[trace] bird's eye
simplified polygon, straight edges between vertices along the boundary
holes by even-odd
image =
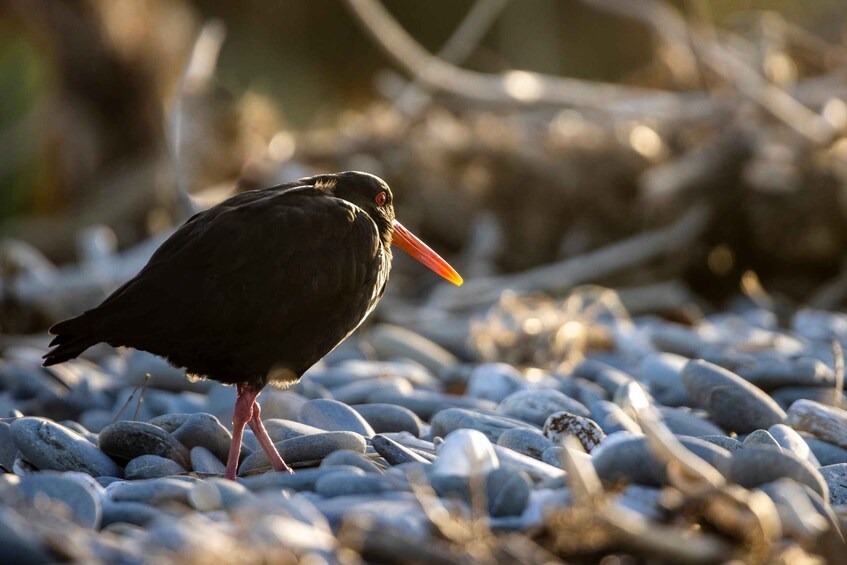
[[[387,198],[387,193],[384,191],[379,192],[375,197],[375,201],[378,206],[384,206],[387,202],[388,196]]]

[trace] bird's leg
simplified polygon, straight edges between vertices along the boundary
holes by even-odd
[[[255,399],[258,393],[248,386],[237,385],[237,399],[236,399],[232,422],[233,428],[232,440],[226,468],[225,478],[235,480],[237,471],[244,429],[248,422],[252,421]]]
[[[252,415],[249,423],[258,441],[268,457],[274,470],[284,472],[293,473],[292,469],[283,460],[275,446],[261,420],[261,409],[257,401],[254,400]]]

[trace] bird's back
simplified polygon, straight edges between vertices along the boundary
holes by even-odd
[[[268,376],[293,381],[356,328],[381,296],[390,264],[390,251],[381,245],[375,222],[358,207],[309,186],[285,190],[278,188],[242,193],[192,218],[163,243],[143,270],[95,309],[51,328],[57,346],[46,358],[46,364],[64,361],[68,355],[101,341],[117,346],[128,346],[161,355],[187,371],[231,383],[265,384]]]

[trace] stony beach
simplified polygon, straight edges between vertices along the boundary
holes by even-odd
[[[276,473],[248,430],[236,483],[222,479],[235,389],[209,381],[193,381],[155,357],[138,351],[97,352],[96,359],[40,368],[41,349],[9,347],[0,365],[0,543],[7,563],[349,563],[596,562],[606,555],[631,556],[629,562],[662,563],[782,562],[813,563],[844,555],[843,529],[847,524],[847,413],[844,409],[842,344],[847,344],[847,315],[808,310],[798,312],[783,330],[771,313],[749,304],[684,325],[652,317],[634,318],[607,316],[572,320],[568,329],[586,337],[575,362],[544,368],[462,359],[425,338],[391,326],[378,324],[336,350],[288,390],[267,388],[260,397],[263,418],[279,451],[297,473]],[[487,330],[510,333],[516,347],[540,335],[533,323]]]

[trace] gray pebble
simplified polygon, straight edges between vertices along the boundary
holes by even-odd
[[[543,481],[555,479],[564,475],[564,472],[559,465],[553,465],[530,457],[509,449],[495,445],[494,450],[498,457],[501,466],[516,469],[526,473],[535,481]],[[550,451],[550,447],[545,452]],[[541,455],[543,460],[544,454]],[[587,456],[587,454],[581,454]]]
[[[692,399],[707,410],[714,421],[728,430],[741,433],[760,429],[765,429],[774,424],[782,423],[786,417],[785,412],[764,392],[733,373],[716,365],[700,360],[688,362],[683,370],[682,378],[688,392]]]
[[[109,425],[100,432],[99,439],[99,447],[108,454],[114,457],[127,460],[146,454],[155,455],[171,459],[184,468],[189,467],[189,453],[187,449],[164,430],[146,422],[122,421]]]
[[[169,433],[172,433],[186,422],[190,418],[192,414],[188,413],[166,413],[148,420],[149,424],[159,427]]]
[[[772,390],[777,388],[793,386],[812,387],[833,387],[835,383],[834,371],[821,361],[817,359],[807,358],[789,360],[773,359],[761,361],[750,367],[740,367],[737,371],[738,375],[763,390]]]
[[[55,563],[56,559],[41,542],[24,517],[12,508],[0,506],[0,545],[3,551],[3,559],[8,563],[18,565],[42,565],[46,563]]]
[[[721,447],[731,452],[741,449],[745,446],[743,443],[737,439],[731,437],[720,435],[707,435],[705,436],[700,436],[700,439]]]
[[[804,437],[805,442],[809,447],[821,466],[843,463],[847,463],[847,449],[845,449],[825,441],[811,437]]]
[[[791,405],[788,411],[788,419],[786,423],[796,430],[809,432],[821,439],[847,449],[847,411],[808,400],[798,400]]]
[[[769,428],[770,434],[782,448],[793,453],[801,459],[806,459],[813,467],[820,467],[820,464],[803,437],[793,429],[784,424],[777,424]]]
[[[641,427],[625,412],[617,405],[610,401],[604,400],[600,400],[590,405],[591,417],[603,430],[608,435],[617,432],[624,431],[636,434],[641,434]]]
[[[412,450],[385,436],[377,434],[372,439],[372,444],[375,450],[391,465],[397,465],[415,462],[429,464],[429,460],[420,455]]]
[[[486,435],[492,442],[496,442],[506,430],[518,428],[537,429],[532,425],[516,419],[479,413],[472,410],[457,408],[451,408],[438,412],[431,420],[431,435],[445,437],[450,433],[456,430],[466,428],[477,430]]]
[[[122,476],[122,470],[111,458],[80,435],[49,420],[41,418],[27,417],[15,420],[11,425],[12,436],[17,447],[28,461],[41,470],[72,471],[79,471],[95,476],[105,475],[112,476]]]
[[[801,538],[815,537],[824,531],[829,525],[827,512],[819,512],[811,498],[821,498],[807,487],[793,480],[784,478],[773,482],[763,484],[756,488],[767,494],[774,502],[781,522],[784,534]],[[836,524],[833,520],[832,525]]]
[[[834,506],[838,506],[847,505],[847,463],[831,465],[821,467],[819,470],[829,489],[829,501]]]
[[[604,389],[609,396],[613,396],[620,387],[634,380],[630,375],[605,363],[590,359],[584,361],[574,369],[574,376],[584,378],[598,385]]]
[[[527,382],[516,368],[504,363],[485,363],[476,366],[470,374],[465,394],[470,397],[492,401],[498,403],[511,394],[527,387]]]
[[[666,482],[667,478],[665,465],[650,450],[644,436],[634,436],[624,433],[619,433],[608,437],[591,455],[592,462],[600,478],[605,482],[614,484],[619,482],[634,483],[650,486],[661,486]],[[680,436],[676,437],[684,446],[706,462],[720,469],[730,460],[730,455],[725,449],[698,438]]]
[[[550,415],[559,412],[564,411],[581,416],[587,417],[590,413],[587,408],[577,401],[557,390],[548,388],[519,391],[508,396],[498,405],[497,412],[505,416],[516,418],[531,423],[542,426]]]
[[[452,353],[428,339],[408,329],[388,324],[379,324],[369,331],[365,339],[368,341],[381,358],[404,358],[412,360],[427,368],[434,374],[439,374],[457,364],[458,360]]]
[[[156,455],[141,455],[129,461],[124,470],[126,479],[151,479],[183,474],[187,472],[187,470],[174,461],[170,459]]]
[[[656,521],[662,520],[667,512],[662,506],[662,490],[657,488],[635,484],[629,484],[614,498],[618,503],[630,509],[635,511],[651,520]]]
[[[238,482],[253,492],[271,489],[271,490],[288,489],[298,491],[307,491],[314,490],[316,482],[319,478],[327,474],[342,471],[364,475],[364,471],[356,467],[342,466],[328,466],[322,467],[302,469],[293,474],[278,472],[272,472],[239,478]]]
[[[101,524],[103,528],[115,523],[124,523],[133,524],[139,526],[145,526],[157,518],[163,516],[162,512],[151,505],[140,502],[119,502],[106,499],[103,503],[103,507]]]
[[[553,442],[544,435],[544,434],[537,430],[521,428],[507,430],[497,439],[497,445],[501,446],[540,460],[544,451],[548,448],[553,446]]]
[[[220,422],[217,418],[210,414],[204,413],[196,413],[189,416],[178,428],[171,433],[172,437],[189,449],[199,446],[205,447],[223,461],[227,459],[232,439],[232,434]]]
[[[31,474],[22,478],[17,489],[30,501],[34,501],[38,497],[46,497],[52,501],[57,501],[71,511],[70,516],[74,522],[85,528],[98,529],[102,514],[102,507],[99,494],[95,487],[85,481],[67,477],[55,472],[40,472]]]
[[[18,450],[13,438],[10,424],[6,422],[0,422],[0,467],[7,472],[11,470],[13,464]]]
[[[404,407],[412,411],[419,417],[425,420],[430,420],[434,414],[446,409],[455,408],[463,408],[493,410],[498,406],[490,401],[437,392],[417,390],[413,395],[407,396],[394,393],[377,392],[368,398],[368,403],[387,403]]]
[[[434,474],[430,474],[428,478],[431,486],[438,497],[447,499],[454,498],[469,502],[471,498],[471,478],[466,476]],[[482,486],[482,482],[478,477],[474,479],[476,485]]]
[[[329,454],[340,449],[345,449],[364,453],[366,449],[365,439],[358,433],[346,431],[335,431],[298,437],[282,441],[274,444],[288,465],[321,460]],[[259,450],[247,457],[241,464],[239,472],[244,475],[270,469],[270,463],[264,451]]]
[[[607,436],[594,421],[568,412],[562,411],[550,415],[544,424],[543,433],[554,445],[562,445],[565,439],[570,436],[576,437],[586,451],[591,453]]]
[[[114,482],[106,487],[106,494],[108,498],[116,502],[142,502],[152,504],[158,504],[164,502],[176,502],[187,503],[193,482],[174,477]]]
[[[338,471],[321,476],[315,483],[315,491],[318,495],[328,498],[342,496],[377,494],[390,491],[409,490],[409,486],[395,477],[389,477],[378,474],[368,473],[364,475],[354,474],[343,471]]]
[[[296,420],[299,414],[299,410],[308,399],[290,390],[279,390],[271,387],[267,387],[259,398],[263,420],[278,418],[292,420]]]
[[[375,403],[371,404],[360,404],[353,407],[368,423],[376,433],[397,432],[406,431],[419,437],[423,429],[423,424],[418,416],[410,410],[401,406],[382,403]]]
[[[771,482],[783,477],[790,478],[809,486],[824,498],[828,496],[826,484],[819,472],[806,461],[800,459],[790,452],[748,445],[743,449],[734,453],[729,461],[717,466],[729,480],[746,488],[753,488],[765,483]]]
[[[338,401],[348,405],[365,403],[372,393],[383,392],[390,394],[412,394],[414,389],[410,383],[404,379],[399,377],[381,377],[360,380],[332,389],[333,398]]]
[[[767,430],[755,430],[746,436],[743,441],[743,445],[746,447],[751,445],[759,447],[772,448],[782,452],[782,448],[773,436]]]
[[[529,478],[522,472],[507,468],[498,468],[488,473],[485,479],[485,489],[489,515],[493,517],[516,516],[522,513],[528,504],[532,488]]]
[[[641,361],[638,368],[638,373],[652,395],[659,404],[672,407],[690,405],[691,401],[681,377],[682,369],[689,360],[685,357],[671,353],[656,353],[645,356]]]
[[[296,437],[320,433],[327,431],[322,429],[295,421],[284,419],[263,419],[264,424],[269,435],[275,443]],[[256,448],[259,447],[257,442]]]
[[[368,473],[380,473],[383,471],[373,461],[361,453],[348,450],[339,450],[331,453],[324,458],[321,462],[321,466],[326,466],[331,465],[335,466],[340,465],[347,465],[359,468]]]
[[[226,469],[224,463],[214,454],[203,446],[198,446],[190,449],[190,458],[192,470],[198,474],[207,475],[223,475]]]
[[[243,485],[233,481],[217,478],[212,478],[194,483],[188,495],[189,501],[192,507],[199,511],[206,512],[219,509],[230,510],[242,504],[256,502],[256,497]]]
[[[328,399],[317,399],[306,402],[301,408],[299,418],[302,423],[329,431],[343,431],[354,432],[367,437],[373,436],[375,432],[363,417],[349,406],[339,401]]]
[[[818,387],[786,387],[775,390],[771,392],[771,396],[782,408],[786,410],[795,402],[802,399],[814,401],[826,405],[838,405],[838,398],[835,393],[834,389]],[[840,396],[840,406],[847,406],[847,394],[842,393]]]
[[[724,435],[725,431],[710,421],[700,416],[689,409],[685,408],[679,408],[659,407],[659,412],[663,422],[673,434],[697,437],[709,435]]]

